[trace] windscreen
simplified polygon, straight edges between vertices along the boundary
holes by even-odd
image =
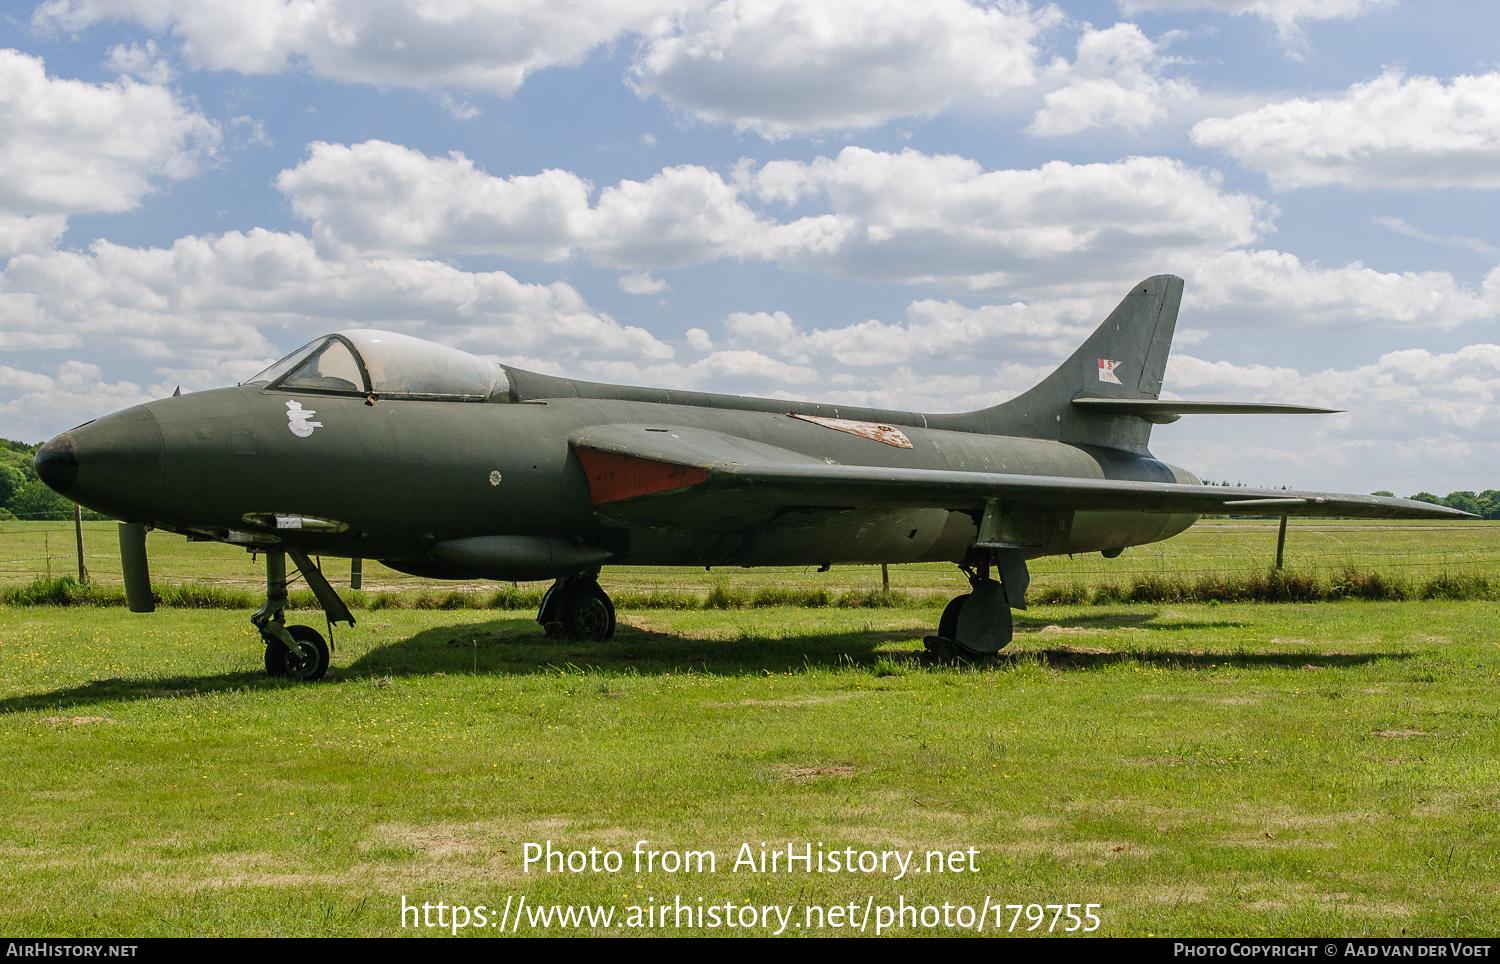
[[[352,352],[342,339],[335,337],[328,339],[275,387],[286,390],[330,392],[352,394],[364,394],[368,391],[363,374]]]
[[[246,381],[244,384],[263,383],[270,383],[281,377],[301,363],[310,353],[326,341],[326,337],[312,341],[274,363],[266,369]]]

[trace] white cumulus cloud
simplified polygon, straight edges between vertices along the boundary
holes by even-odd
[[[1205,251],[1215,252],[1252,242],[1268,227],[1269,207],[1252,196],[1223,192],[1217,176],[1163,157],[1131,157],[1113,163],[1081,164],[1053,161],[1034,169],[986,171],[972,159],[907,151],[895,154],[850,147],[834,158],[770,162],[749,177],[752,190],[764,201],[825,203],[842,230],[823,233],[828,242],[798,250],[793,263],[842,275],[884,280],[935,281],[974,290],[1034,291],[1062,286],[1076,291],[1083,277],[1113,289]]]
[[[967,306],[956,302],[925,299],[910,303],[901,322],[885,322],[875,318],[844,326],[806,330],[784,312],[733,312],[724,320],[727,344],[752,349],[803,364],[822,357],[852,368],[906,364],[916,359],[994,359],[1010,362],[1064,357],[1098,325],[1097,306],[1091,301],[1057,301],[1022,304]]]
[[[67,228],[67,216],[60,214],[29,216],[0,211],[0,259],[22,252],[50,246]]]
[[[1356,18],[1380,7],[1393,5],[1397,0],[1117,0],[1125,12],[1180,10],[1208,10],[1235,15],[1254,15],[1274,25],[1283,41],[1299,47],[1305,41],[1299,24],[1303,21]]]
[[[84,252],[51,251],[14,256],[0,276],[0,342],[26,347],[81,347],[122,358],[251,375],[281,351],[325,332],[347,327],[374,327],[401,331],[503,358],[532,354],[571,359],[618,358],[658,361],[672,358],[672,348],[640,328],[625,326],[592,309],[569,284],[525,284],[502,271],[468,272],[440,262],[411,259],[331,259],[320,257],[313,242],[302,235],[257,230],[178,239],[170,248],[137,248],[97,241]]]
[[[175,78],[176,72],[165,57],[161,56],[154,40],[147,40],[145,44],[120,44],[110,48],[107,64],[121,74],[147,83],[159,85],[169,83]]]
[[[322,244],[351,247],[367,253],[419,252],[492,253],[546,261],[566,259],[588,229],[590,184],[570,172],[551,170],[535,175],[498,178],[478,170],[472,161],[457,152],[437,159],[385,141],[369,141],[349,147],[319,142],[310,145],[307,158],[295,168],[282,171],[275,184],[289,198],[294,214],[312,223],[314,235]]]
[[[599,190],[570,171],[504,178],[482,172],[460,154],[432,158],[396,144],[368,142],[350,147],[315,143],[306,160],[277,179],[295,212],[308,220],[324,256],[405,259],[452,254],[498,254],[551,262],[582,255],[600,267],[624,269],[620,290],[646,295],[665,290],[651,272],[730,257],[861,280],[937,284],[957,292],[991,293],[1053,305],[1070,330],[1112,306],[1126,285],[1166,270],[1188,279],[1188,305],[1203,313],[1198,327],[1448,327],[1495,318],[1500,302],[1500,274],[1470,288],[1443,271],[1384,273],[1357,263],[1327,267],[1255,245],[1270,231],[1274,208],[1256,197],[1224,191],[1217,176],[1169,158],[1133,157],[1106,164],[1048,163],[1030,170],[986,170],[972,159],[915,152],[888,153],[853,147],[809,161],[742,162],[729,177],[694,164],[665,169],[642,181],[626,180]],[[907,358],[923,344],[965,348],[1007,339],[1053,339],[1061,329],[1010,330],[998,321],[1001,309],[940,308],[934,300],[930,323],[871,321],[856,329],[789,335],[777,349],[754,346],[785,357]]]
[[[6,436],[21,440],[41,441],[68,427],[107,413],[145,402],[167,393],[160,391],[152,392],[131,381],[104,381],[96,366],[76,362],[64,362],[55,378],[45,374],[0,367],[0,419],[4,420]]]
[[[1484,343],[1444,353],[1412,348],[1390,352],[1371,363],[1348,369],[1299,370],[1285,366],[1241,365],[1178,354],[1170,360],[1164,384],[1170,396],[1230,400],[1295,401],[1345,410],[1335,416],[1235,417],[1231,426],[1211,416],[1189,418],[1157,433],[1152,446],[1161,456],[1199,470],[1207,476],[1267,484],[1294,484],[1302,488],[1347,489],[1352,475],[1404,495],[1428,488],[1493,488],[1494,450],[1500,434],[1500,346]]]
[[[719,174],[694,164],[665,169],[645,181],[625,180],[602,190],[591,204],[592,184],[573,173],[555,170],[503,178],[484,173],[462,154],[435,159],[399,145],[371,140],[353,147],[316,143],[300,166],[281,172],[276,182],[298,216],[310,222],[319,243],[332,249],[351,249],[366,253],[492,253],[545,261],[564,260],[580,248],[601,265],[626,268],[668,267],[766,253],[786,230],[751,211]]]
[[[1500,312],[1500,268],[1489,271],[1476,291],[1461,284],[1447,271],[1384,273],[1358,263],[1326,268],[1305,262],[1288,252],[1260,251],[1232,251],[1201,261],[1183,274],[1189,279],[1184,310],[1206,311],[1208,318],[1198,317],[1194,324],[1231,327],[1423,328],[1451,329],[1463,324],[1494,319]]]
[[[693,117],[753,131],[771,140],[820,130],[868,128],[898,117],[933,115],[958,99],[1000,97],[1035,81],[1035,39],[1042,29],[1060,18],[1051,6],[1035,11],[1022,2],[945,0],[911,3],[900,0],[728,0],[679,18],[669,32],[649,39],[636,59],[631,77],[638,94],[657,96]]]
[[[654,278],[648,272],[639,272],[621,276],[617,283],[619,288],[627,294],[644,295],[658,294],[669,289],[666,280]]]
[[[17,391],[25,393],[41,393],[53,388],[55,383],[53,379],[43,374],[0,365],[0,390]]]
[[[988,171],[972,159],[915,152],[888,153],[853,147],[810,161],[743,162],[729,179],[697,164],[666,168],[644,181],[624,180],[598,191],[576,174],[560,171],[504,178],[484,173],[461,155],[433,158],[401,146],[375,141],[349,147],[315,143],[304,163],[279,175],[278,186],[324,248],[387,255],[489,253],[556,261],[579,251],[601,266],[639,270],[671,268],[723,258],[773,262],[797,269],[820,269],[844,277],[889,281],[933,281],[970,290],[1075,285],[1081,275],[1126,285],[1167,265],[1252,242],[1268,227],[1269,208],[1259,198],[1222,191],[1217,176],[1166,158],[1135,157],[1108,164],[1049,163],[1037,169]],[[806,206],[810,212],[784,221],[774,214],[788,205]]]
[[[1500,188],[1500,72],[1455,78],[1447,83],[1432,77],[1409,77],[1390,69],[1373,80],[1355,85],[1341,94],[1276,103],[1232,117],[1206,119],[1193,128],[1192,137],[1197,146],[1221,150],[1249,168],[1264,172],[1276,190],[1331,184],[1360,188],[1427,189],[1447,187]]]
[[[66,227],[66,214],[95,211],[119,212],[134,209],[162,178],[183,178],[192,175],[215,150],[221,137],[218,128],[165,87],[123,79],[116,83],[94,84],[47,76],[43,60],[14,50],[0,50],[0,185],[0,254],[12,254],[51,243]]]
[[[425,88],[458,87],[511,95],[536,69],[578,63],[594,48],[629,33],[661,31],[672,15],[699,5],[692,0],[636,0],[627,4],[602,0],[464,0],[455,3],[420,0],[245,0],[229,3],[218,0],[49,0],[35,9],[33,27],[77,30],[108,19],[132,20],[152,30],[174,33],[181,41],[183,56],[191,67],[256,74],[280,72],[299,61],[316,73],[340,81]]]
[[[1116,126],[1139,131],[1164,119],[1174,109],[1198,95],[1192,84],[1162,76],[1162,69],[1171,63],[1135,24],[1121,23],[1104,30],[1086,29],[1078,41],[1075,61],[1070,65],[1058,60],[1049,72],[1067,77],[1064,85],[1047,93],[1027,132],[1040,136],[1067,135],[1095,127]]]

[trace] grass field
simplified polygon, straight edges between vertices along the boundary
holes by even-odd
[[[997,922],[983,904],[1023,905],[1015,933],[1048,930],[1053,905],[1095,904],[1099,935],[1493,935],[1500,927],[1496,845],[1500,804],[1500,612],[1494,602],[1038,607],[1020,616],[1017,641],[991,664],[934,666],[918,654],[930,614],[920,610],[761,609],[625,612],[611,644],[549,643],[527,613],[391,610],[366,613],[340,643],[327,681],[300,685],[267,679],[244,611],[165,610],[144,618],[113,608],[0,607],[0,727],[9,763],[0,771],[1,928],[30,935],[434,934],[401,913],[402,901],[497,916],[510,904],[612,907],[611,934],[766,934],[761,908],[786,909],[786,934],[848,934],[863,913],[903,905]],[[731,868],[744,843],[752,852],[810,845],[820,850],[962,854],[941,873],[752,873]],[[677,900],[690,907],[756,907],[755,927],[615,927]],[[527,843],[622,854],[620,872],[525,873]],[[650,851],[713,850],[716,873],[633,872],[637,840]],[[589,933],[590,926],[543,925],[523,916],[520,934]],[[896,934],[951,934],[914,918]]]

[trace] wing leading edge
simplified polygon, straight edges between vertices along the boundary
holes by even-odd
[[[624,523],[665,526],[692,526],[724,531],[754,525],[787,508],[828,509],[943,508],[958,511],[983,511],[987,499],[1045,509],[1084,511],[1201,514],[1210,513],[1408,519],[1457,519],[1473,517],[1459,510],[1405,499],[1348,494],[962,471],[955,470],[834,464],[802,453],[710,430],[611,424],[580,430],[569,439],[588,475],[593,502],[600,515]]]

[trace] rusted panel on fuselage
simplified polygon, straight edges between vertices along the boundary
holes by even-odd
[[[789,417],[805,420],[821,425],[827,428],[866,438],[899,448],[912,448],[909,438],[900,430],[891,424],[841,418],[831,418],[794,412],[788,412]]]

